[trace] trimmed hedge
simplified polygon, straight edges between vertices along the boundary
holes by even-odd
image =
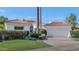
[[[79,30],[72,30],[74,31],[70,31],[71,37],[74,38],[79,38]]]
[[[4,35],[4,38],[7,39],[22,39],[29,35],[29,31],[19,31],[15,30],[17,31],[0,31],[0,39],[2,39],[2,35]]]
[[[27,36],[28,38],[30,34],[30,37],[35,38],[39,38],[40,35],[43,34],[47,35],[47,31],[45,29],[41,29],[40,28],[39,33],[32,33],[28,31],[24,31],[18,30],[11,31],[1,30],[0,33],[0,38],[1,42],[4,38],[4,40],[8,40],[19,39],[26,39]]]

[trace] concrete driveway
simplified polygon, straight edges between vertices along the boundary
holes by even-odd
[[[48,38],[48,40],[44,40],[44,42],[48,44],[54,46],[52,47],[46,48],[36,49],[33,51],[79,51],[79,41],[74,41],[69,38],[62,38],[58,37],[60,38]]]

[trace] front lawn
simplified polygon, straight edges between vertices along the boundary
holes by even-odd
[[[72,38],[72,40],[77,41],[79,41],[79,38]]]
[[[30,50],[38,48],[50,47],[51,46],[47,44],[40,40],[10,40],[8,41],[0,42],[0,51],[23,51]]]

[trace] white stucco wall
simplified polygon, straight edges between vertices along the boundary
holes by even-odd
[[[47,34],[48,36],[57,37],[68,37],[69,35],[69,34],[71,27],[69,26],[45,26],[46,30],[47,30]]]
[[[35,28],[37,28],[37,25],[35,21],[33,24],[34,29]]]
[[[5,23],[5,29],[8,30],[14,30],[14,27],[17,26],[23,26],[24,28],[24,30],[30,30],[30,25],[32,24],[22,24],[10,23]],[[35,24],[34,26],[36,26]]]

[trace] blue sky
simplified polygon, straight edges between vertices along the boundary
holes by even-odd
[[[75,13],[73,14],[77,15],[77,21],[79,24],[79,8],[75,7],[43,7],[42,10],[42,19],[43,23],[53,22],[54,21],[58,21],[63,22],[66,18],[66,17],[70,15],[70,13]],[[32,20],[36,20],[36,8],[34,7],[0,7],[0,16],[5,16],[9,18],[9,20],[17,19],[21,19]]]

